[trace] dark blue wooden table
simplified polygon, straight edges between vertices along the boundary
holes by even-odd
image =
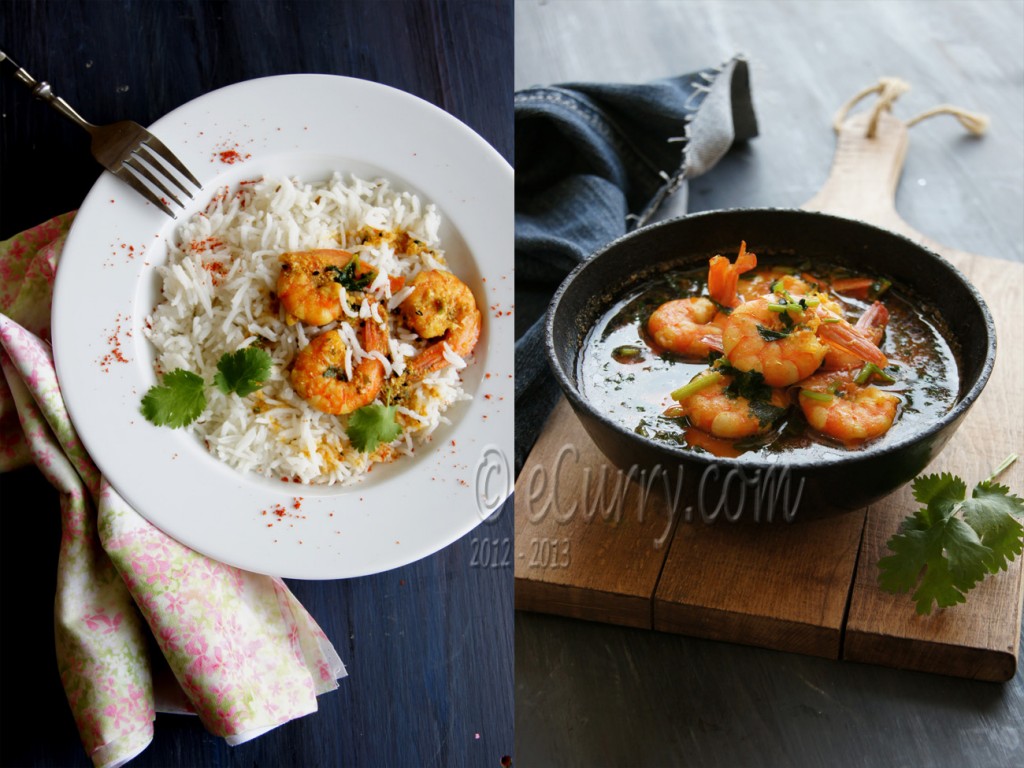
[[[241,80],[279,74],[313,72],[356,76],[393,86],[435,103],[477,131],[510,162],[512,155],[512,0],[482,2],[400,1],[325,2],[72,0],[41,2],[6,0],[0,4],[0,48],[98,124],[131,118],[145,125],[201,94]],[[355,580],[289,583],[334,644],[350,671],[339,690],[319,697],[320,711],[233,749],[206,732],[195,718],[158,714],[155,740],[133,766],[496,766],[512,749],[513,695],[512,568],[473,566],[473,550],[484,537],[501,544],[513,535],[511,508],[438,554],[391,572]],[[58,497],[33,467],[0,476],[0,729],[0,764],[7,766],[88,766],[57,675],[53,644],[52,616],[59,529]],[[88,137],[9,79],[0,82],[0,240],[78,206],[101,170],[88,153]]]

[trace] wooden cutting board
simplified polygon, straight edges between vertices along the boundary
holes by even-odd
[[[1024,575],[1020,559],[970,592],[967,603],[919,617],[909,597],[885,594],[877,586],[878,562],[901,520],[917,508],[908,486],[866,509],[823,520],[790,525],[685,523],[687,499],[677,499],[672,482],[625,476],[602,456],[564,399],[556,407],[516,482],[515,597],[518,609],[690,635],[826,657],[1001,682],[1015,675],[1019,648]],[[996,319],[999,344],[996,366],[987,388],[929,472],[951,471],[971,484],[987,477],[1008,454],[1024,449],[1024,351],[1024,266],[944,247],[912,229],[895,213],[894,198],[908,144],[904,123],[883,112],[874,138],[866,138],[866,115],[849,119],[840,131],[832,171],[822,190],[803,207],[866,221],[909,236],[952,261],[979,289]],[[1024,484],[1024,460],[1000,478],[1019,494]]]

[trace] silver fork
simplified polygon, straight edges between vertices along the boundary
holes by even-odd
[[[137,123],[130,121],[122,121],[102,126],[96,126],[86,121],[65,101],[54,93],[46,81],[39,82],[0,50],[0,65],[11,68],[14,76],[31,89],[34,95],[80,126],[91,135],[91,150],[95,159],[108,170],[133,188],[170,217],[176,218],[168,200],[183,208],[184,204],[169,187],[171,183],[191,200],[194,196],[187,186],[169,169],[168,164],[199,191],[203,186],[178,158],[154,135]]]

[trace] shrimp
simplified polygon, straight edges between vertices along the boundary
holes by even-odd
[[[722,347],[721,339],[722,329],[718,324],[722,319],[716,319],[719,310],[712,301],[705,297],[673,300],[662,304],[651,315],[647,322],[647,331],[657,346],[683,356],[695,358],[706,358],[711,350],[721,351]]]
[[[881,302],[876,301],[863,313],[853,328],[876,346],[880,345],[885,333],[885,329],[889,319],[889,312]],[[863,361],[858,355],[846,351],[838,347],[834,347],[829,349],[822,366],[825,371],[846,370],[860,367]]]
[[[740,249],[735,262],[731,264],[726,256],[716,255],[709,261],[708,292],[711,298],[718,304],[724,307],[733,308],[739,306],[743,300],[738,294],[737,290],[738,280],[740,275],[753,269],[757,264],[757,259],[754,253],[746,251],[746,241],[741,241]]]
[[[353,259],[353,254],[342,250],[316,249],[311,251],[285,253],[280,256],[281,268],[277,283],[277,295],[286,312],[289,325],[298,321],[317,326],[322,326],[340,318],[344,312],[341,303],[341,286],[338,278]],[[352,271],[355,281],[369,283],[369,276],[375,271],[370,267],[357,263]]]
[[[782,389],[772,388],[768,401],[753,403],[747,398],[730,391],[732,376],[713,370],[702,372],[687,385],[672,394],[679,404],[669,408],[664,414],[671,417],[685,416],[693,426],[716,437],[733,440],[762,434],[770,430],[774,421],[784,413],[789,403],[785,393]]]
[[[414,256],[431,249],[425,243],[406,232],[379,230],[369,227],[363,227],[357,234],[363,245],[379,246],[383,244],[389,245],[396,253],[406,254],[410,256]]]
[[[350,380],[345,378],[346,346],[338,330],[332,330],[316,337],[297,354],[291,374],[291,383],[297,394],[318,410],[333,415],[348,414],[373,402],[382,388],[385,378],[384,364],[374,356],[365,357],[353,367]],[[362,324],[362,344],[365,351],[387,354],[389,350],[385,330],[369,317]]]
[[[772,287],[777,285],[792,294],[806,295],[813,292],[812,286],[802,277],[775,267],[764,267],[744,276],[738,283],[738,291],[740,298],[744,301],[749,301],[773,292]]]
[[[764,297],[741,304],[727,318],[723,333],[723,352],[732,366],[743,371],[759,371],[769,386],[782,387],[791,385],[813,374],[820,366],[828,350],[827,345],[819,339],[817,334],[818,318],[813,310],[792,310],[788,312],[773,311],[770,307],[776,306],[771,298]],[[782,320],[784,314],[789,320]]]
[[[780,387],[789,386],[813,374],[821,366],[831,346],[883,368],[888,364],[887,358],[873,343],[841,317],[838,306],[823,294],[796,297],[787,294],[785,298],[763,297],[740,305],[729,316],[723,329],[723,351],[730,363],[739,370],[761,372],[767,384]]]
[[[848,444],[855,444],[876,438],[886,433],[894,422],[900,400],[898,396],[871,385],[865,386],[857,383],[853,371],[838,371],[818,374],[800,383],[798,402],[809,425],[817,431]]]
[[[686,357],[695,358],[705,358],[711,350],[722,351],[721,337],[725,314],[719,312],[720,307],[731,308],[742,304],[743,298],[737,292],[737,283],[740,275],[756,267],[756,254],[746,251],[746,241],[742,241],[735,263],[731,263],[727,257],[716,255],[709,262],[708,285],[709,298],[687,298],[674,300],[664,303],[653,312],[647,323],[647,331],[658,347]]]
[[[444,270],[428,270],[418,274],[411,282],[413,290],[399,307],[405,325],[424,339],[436,339],[407,364],[411,378],[416,381],[450,363],[445,355],[445,346],[456,355],[463,357],[471,353],[479,339],[482,317],[471,290],[452,273]]]

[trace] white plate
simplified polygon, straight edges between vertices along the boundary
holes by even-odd
[[[297,578],[341,578],[377,573],[417,560],[453,542],[489,516],[510,493],[513,438],[513,177],[511,167],[481,137],[445,112],[411,95],[368,81],[326,75],[291,75],[247,81],[207,94],[175,110],[150,127],[201,180],[205,189],[178,222],[206,204],[219,187],[266,175],[297,175],[305,181],[326,180],[334,170],[387,179],[437,205],[445,221],[440,233],[451,269],[470,285],[485,316],[483,334],[463,378],[472,401],[455,404],[446,414],[451,419],[416,456],[376,467],[362,483],[341,488],[300,485],[238,472],[217,460],[189,432],[150,425],[139,413],[141,396],[155,383],[152,348],[141,331],[160,294],[156,266],[167,260],[167,242],[177,224],[107,172],[97,181],[77,215],[58,269],[53,310],[53,339],[59,381],[71,415],[85,446],[113,487],[142,515],[177,540],[208,556],[253,571]],[[110,357],[118,344],[127,363]]]

